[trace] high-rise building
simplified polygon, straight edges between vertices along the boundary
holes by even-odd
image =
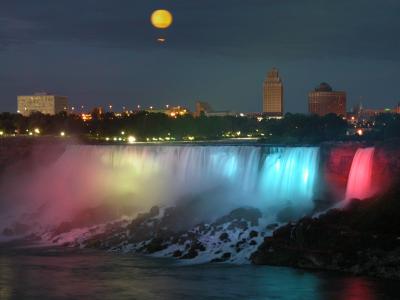
[[[264,114],[268,117],[283,117],[283,85],[277,69],[273,68],[268,74],[266,80],[264,81],[263,100],[263,110]]]
[[[334,91],[329,84],[323,82],[313,91],[309,93],[308,97],[309,113],[321,116],[331,113],[335,114],[339,116],[346,116],[346,93],[343,91]]]
[[[25,116],[29,116],[32,112],[41,112],[39,113],[54,115],[58,113],[63,111],[67,111],[68,107],[68,101],[67,97],[63,96],[59,96],[46,93],[36,93],[32,95],[17,96],[17,108],[19,113]]]

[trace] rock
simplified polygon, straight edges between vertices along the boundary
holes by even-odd
[[[167,245],[164,245],[164,240],[161,238],[154,238],[145,246],[144,247],[145,251],[150,254],[156,252],[163,250],[167,248]]]
[[[85,244],[86,249],[87,248],[100,248],[102,244],[102,242],[100,240],[94,239],[89,241]]]
[[[267,231],[268,230],[272,230],[276,229],[279,225],[278,223],[273,223],[266,226]]]
[[[210,261],[213,262],[224,262],[230,259],[231,257],[231,253],[229,252],[225,252],[220,258],[216,258]]]
[[[247,207],[245,208],[239,208],[232,211],[227,215],[220,218],[214,224],[218,225],[234,221],[235,220],[243,220],[251,222],[251,226],[256,226],[259,224],[258,221],[262,216],[261,211],[255,208]]]
[[[188,252],[186,252],[188,253],[180,257],[180,259],[191,259],[195,258],[198,254],[198,253],[194,248],[190,248]]]
[[[177,257],[177,258],[182,256],[183,253],[181,252],[183,251],[177,250],[173,252],[173,257]]]
[[[160,211],[160,210],[158,206],[154,206],[150,209],[149,213],[149,217],[157,217],[159,215]]]
[[[234,220],[228,225],[227,229],[230,230],[239,229],[243,231],[246,231],[248,228],[248,221],[242,220]]]
[[[226,242],[230,241],[229,236],[229,234],[225,232],[223,233],[219,236],[219,239],[224,242]]]
[[[71,222],[63,222],[54,230],[53,235],[54,236],[59,235],[63,233],[68,232],[73,228],[73,226]]]
[[[271,237],[266,237],[263,242],[251,256],[251,261],[255,264],[261,264],[332,270],[385,278],[400,279],[400,242],[397,238],[400,233],[400,205],[398,201],[397,192],[393,192],[375,199],[359,201],[353,201],[350,206],[343,210],[335,209],[331,210],[317,218],[304,217],[296,223],[290,223],[276,229]]]
[[[254,238],[258,236],[258,232],[254,230],[252,230],[249,234],[249,238],[252,239],[250,238]]]

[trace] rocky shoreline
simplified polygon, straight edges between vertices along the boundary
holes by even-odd
[[[249,262],[250,256],[262,242],[264,237],[267,233],[264,228],[259,222],[261,218],[261,212],[257,209],[248,207],[235,209],[228,214],[210,223],[202,223],[191,226],[187,229],[183,229],[179,223],[184,222],[183,218],[191,219],[191,215],[184,217],[180,216],[181,211],[178,207],[173,207],[162,210],[155,205],[149,212],[140,214],[133,220],[120,220],[101,225],[90,226],[84,229],[77,227],[72,223],[68,224],[64,223],[51,233],[47,233],[43,238],[55,244],[72,247],[87,248],[92,248],[115,252],[130,253],[138,253],[162,257],[172,257],[192,263],[224,262],[237,263],[244,263]],[[270,225],[270,235],[277,225]]]
[[[181,211],[176,208],[169,208],[163,211],[156,207],[132,220],[124,220],[92,227],[83,234],[72,231],[52,233],[51,239],[54,243],[83,248],[93,248],[126,253],[132,252],[164,257],[173,257],[193,263],[224,262],[231,263],[251,263],[259,265],[287,266],[298,268],[336,271],[382,278],[400,280],[400,206],[397,202],[398,192],[393,191],[380,197],[362,201],[354,200],[344,209],[332,209],[317,217],[305,217],[296,222],[291,222],[281,226],[277,224],[263,224],[261,212],[253,208],[239,208],[211,223],[202,223],[192,226],[186,230],[178,229],[176,220],[179,220]],[[190,215],[185,217],[191,219]]]
[[[252,263],[262,265],[275,265],[311,269],[331,270],[389,279],[400,280],[400,225],[398,197],[398,193],[391,193],[382,197],[361,201],[354,200],[345,210],[334,209],[316,218],[304,218],[295,223],[290,223],[275,230],[271,237],[266,237],[261,245],[251,256]]]
[[[182,211],[178,206],[162,209],[156,206],[132,219],[122,219],[98,223],[114,216],[105,216],[101,209],[85,213],[75,220],[62,223],[54,230],[45,233],[28,235],[26,239],[43,241],[68,247],[89,248],[121,253],[137,253],[161,257],[173,257],[185,263],[195,264],[200,263],[251,263],[259,265],[285,266],[298,268],[337,271],[388,279],[400,280],[400,206],[397,202],[397,192],[394,191],[383,196],[363,201],[354,200],[344,209],[332,209],[317,217],[305,217],[296,222],[290,222],[284,225],[263,223],[261,212],[257,209],[249,207],[238,208],[210,223],[189,224],[193,215],[182,216]],[[21,232],[21,223],[15,228],[7,228],[4,233]],[[182,228],[181,224],[190,225],[186,228]],[[80,220],[85,218],[85,224]]]

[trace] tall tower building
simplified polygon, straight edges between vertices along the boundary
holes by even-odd
[[[268,74],[266,80],[264,81],[263,102],[263,110],[264,114],[268,117],[276,117],[278,118],[283,116],[283,85],[277,69],[273,68]]]

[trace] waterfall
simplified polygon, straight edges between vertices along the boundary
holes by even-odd
[[[48,208],[50,218],[47,223],[67,218],[68,211],[77,211],[83,207],[105,204],[113,206],[132,206],[138,211],[148,210],[152,205],[170,206],[183,201],[198,201],[200,207],[205,207],[204,214],[210,217],[217,217],[237,207],[244,206],[257,207],[268,215],[274,216],[282,210],[289,208],[303,213],[308,212],[313,208],[313,197],[318,175],[319,163],[319,147],[291,147],[243,146],[217,146],[213,145],[201,146],[188,145],[178,146],[157,145],[99,146],[80,145],[69,146],[62,156],[50,167],[43,170],[28,182],[22,183],[24,187],[21,197],[26,197],[26,203],[51,203],[52,210]]]
[[[368,148],[358,149],[353,159],[348,179],[345,200],[355,199],[365,199],[374,195],[374,191],[372,183],[373,159],[375,149],[376,148],[370,147]]]
[[[264,198],[268,198],[268,205],[280,208],[287,206],[291,206],[299,210],[310,210],[313,206],[312,200],[313,200],[315,185],[318,173],[318,167],[319,155],[318,148],[308,147],[298,147],[294,148],[281,148],[277,151],[267,156],[262,168],[261,180],[262,194]]]

